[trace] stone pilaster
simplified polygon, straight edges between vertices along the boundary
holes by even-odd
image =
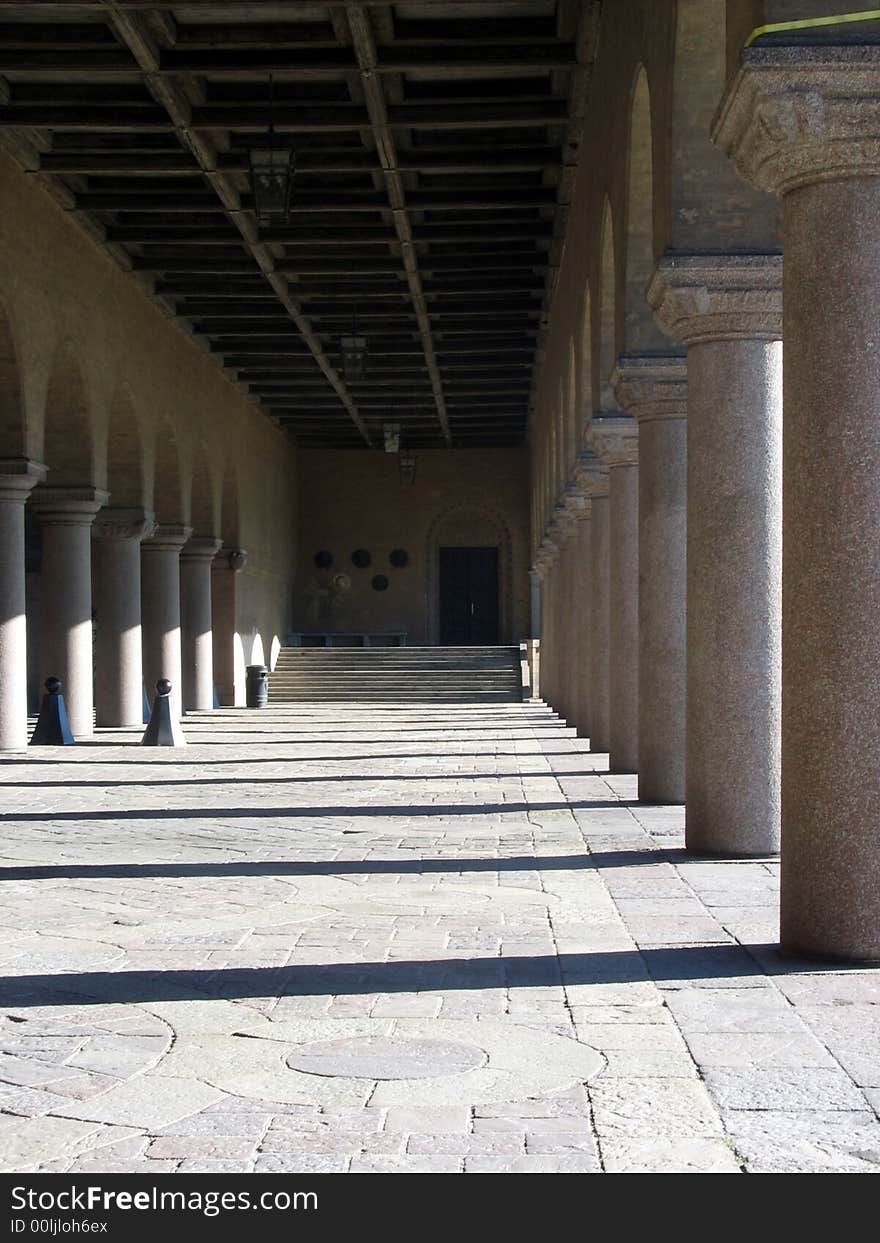
[[[214,688],[213,667],[211,568],[215,557],[222,546],[222,540],[213,538],[196,538],[189,540],[182,550],[180,567],[183,685],[183,705],[185,711],[203,711],[212,709]]]
[[[108,498],[108,494],[92,486],[72,487],[40,485],[34,494],[33,505],[40,517],[42,534],[41,632],[40,637],[41,684],[50,676],[60,677],[71,731],[76,738],[92,736],[94,726],[92,597],[91,590],[91,527],[97,513]]]
[[[749,49],[720,109],[714,135],[746,181],[782,196],[785,244],[784,281],[783,565],[782,644],[782,945],[795,952],[859,959],[880,958],[880,766],[877,762],[880,682],[880,390],[880,46],[820,47]]]
[[[160,525],[150,539],[144,541],[141,546],[142,616],[144,679],[149,703],[154,701],[156,682],[165,677],[172,683],[171,704],[173,713],[179,717],[182,710],[182,675],[180,589],[180,551],[191,536],[191,528],[178,525]]]
[[[143,725],[143,690],[140,543],[155,531],[155,515],[142,509],[105,507],[100,510],[92,529],[95,570],[95,699],[96,721],[99,726],[130,727]]]
[[[638,725],[639,799],[647,802],[681,803],[685,801],[686,679],[686,574],[687,368],[684,358],[652,356],[622,357],[611,379],[620,407],[635,416],[639,429],[638,565],[639,569],[638,614]]]
[[[0,459],[0,599],[2,606],[0,613],[0,750],[19,750],[27,746],[27,647],[26,630],[24,514],[26,502],[34,486],[45,477],[46,467],[25,458]]]
[[[638,549],[638,425],[635,419],[614,415],[593,417],[588,435],[598,455],[609,468],[609,656],[609,764],[611,772],[638,772],[638,604],[639,582]]]
[[[694,852],[758,855],[779,849],[781,493],[781,260],[779,256],[668,256],[648,290],[662,328],[688,348],[686,843]]]

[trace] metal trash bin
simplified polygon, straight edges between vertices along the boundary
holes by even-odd
[[[264,665],[253,665],[247,667],[246,694],[246,707],[251,708],[262,708],[268,705],[268,683],[269,669]]]

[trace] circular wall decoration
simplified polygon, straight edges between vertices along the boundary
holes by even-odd
[[[336,573],[332,579],[333,586],[337,591],[344,592],[349,590],[351,586],[351,579],[347,574],[341,573]]]
[[[321,550],[314,555],[314,563],[318,569],[327,569],[331,567],[333,563],[333,556],[329,551]]]
[[[391,565],[396,568],[403,568],[409,563],[409,555],[406,550],[398,548],[391,551],[389,558]]]
[[[385,575],[380,574],[373,576],[372,583],[373,589],[377,591],[384,591],[388,589],[389,581]]]
[[[371,564],[371,555],[366,549],[356,549],[351,555],[351,562],[358,568],[365,568]]]

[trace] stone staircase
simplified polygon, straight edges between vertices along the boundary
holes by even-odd
[[[454,703],[502,703],[521,702],[523,695],[519,647],[513,646],[472,647],[282,648],[269,681],[269,703],[313,701],[439,702]]]

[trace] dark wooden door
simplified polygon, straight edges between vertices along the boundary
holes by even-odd
[[[439,551],[440,589],[440,643],[445,646],[466,645],[493,645],[499,642],[499,608],[498,547],[441,547]]]

